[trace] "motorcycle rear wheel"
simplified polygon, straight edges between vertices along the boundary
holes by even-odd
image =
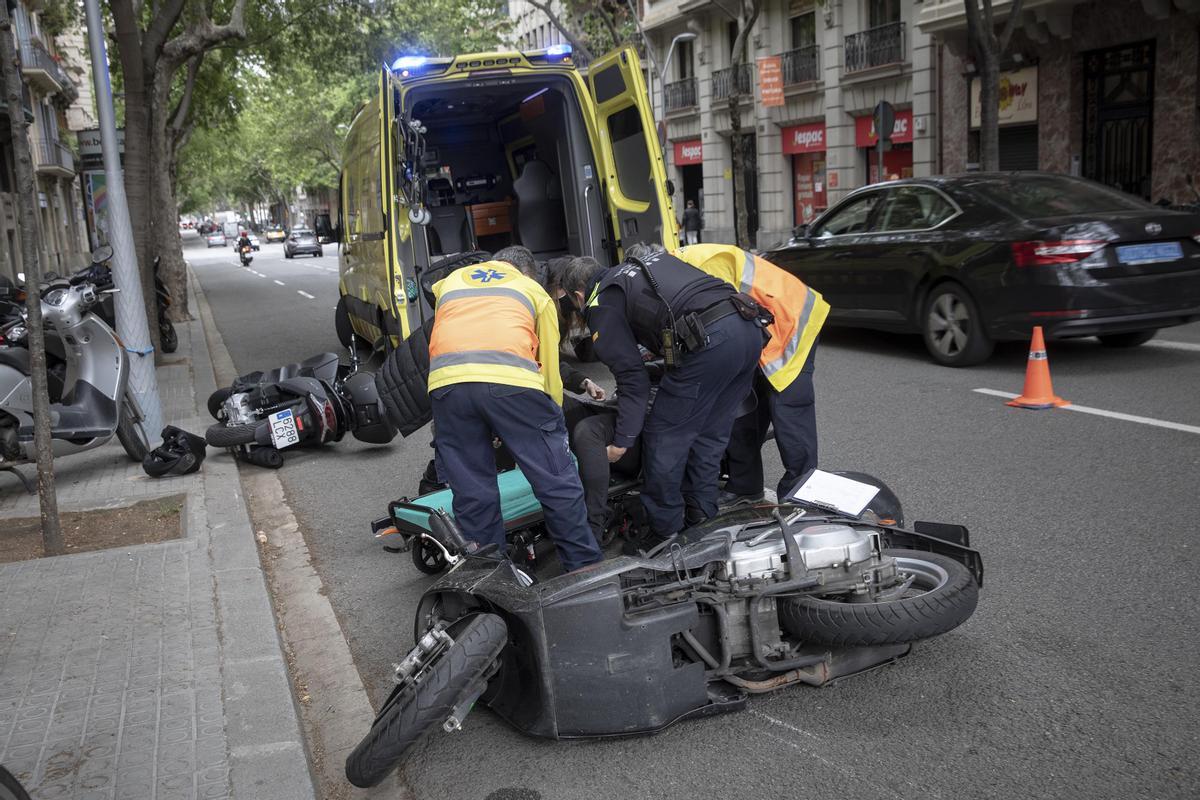
[[[132,461],[139,462],[143,461],[151,449],[148,436],[144,426],[144,420],[132,417],[129,403],[122,403],[116,435],[127,455]]]
[[[257,425],[253,423],[231,426],[227,426],[221,422],[209,427],[205,434],[206,443],[215,447],[233,447],[254,442]]]
[[[173,323],[168,320],[165,320],[160,323],[160,342],[162,351],[169,354],[176,352],[178,345],[178,335]]]
[[[507,642],[507,626],[499,615],[481,613],[460,619],[447,630],[455,642],[440,653],[434,662],[427,665],[419,682],[407,681],[399,685],[385,703],[367,735],[346,759],[346,773],[348,781],[361,789],[377,785],[396,767],[407,750],[437,725],[446,719],[457,705],[468,697],[473,686],[499,656]]]
[[[895,558],[901,571],[915,576],[910,590],[896,600],[866,603],[855,603],[813,596],[781,597],[779,605],[779,622],[788,633],[806,643],[840,646],[859,646],[906,643],[946,633],[966,621],[976,608],[979,587],[967,567],[951,558],[934,553],[896,549],[883,551],[885,555]]]

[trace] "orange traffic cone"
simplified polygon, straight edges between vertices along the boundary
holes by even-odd
[[[1018,397],[1006,403],[1010,406],[1029,409],[1045,409],[1065,406],[1071,404],[1055,395],[1053,390],[1043,334],[1041,326],[1034,326],[1027,365],[1027,369],[1023,393]]]

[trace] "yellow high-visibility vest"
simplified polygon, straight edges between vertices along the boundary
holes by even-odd
[[[456,383],[477,382],[495,383],[541,390],[561,405],[563,392],[558,360],[559,335],[557,307],[540,285],[509,264],[495,261],[463,267],[432,286],[436,301],[435,318],[429,345],[430,368],[428,379],[428,390]]]
[[[708,274],[733,285],[770,311],[776,319],[768,329],[772,337],[760,355],[760,368],[776,390],[782,391],[796,378],[807,359],[815,340],[826,320],[830,307],[821,295],[792,274],[766,260],[734,246],[715,244],[698,244],[679,248],[673,255]]]

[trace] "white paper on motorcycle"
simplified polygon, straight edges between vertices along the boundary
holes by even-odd
[[[276,449],[283,449],[299,442],[299,435],[295,419],[291,408],[274,413],[269,419],[272,443]]]
[[[857,518],[880,491],[878,487],[821,470],[815,469],[801,485],[790,496],[797,501],[822,508],[829,509]]]

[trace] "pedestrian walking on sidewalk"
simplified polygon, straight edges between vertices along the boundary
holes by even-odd
[[[700,243],[700,232],[703,227],[703,220],[701,212],[696,206],[694,200],[687,200],[685,209],[683,215],[683,226],[687,245],[693,245]]]

